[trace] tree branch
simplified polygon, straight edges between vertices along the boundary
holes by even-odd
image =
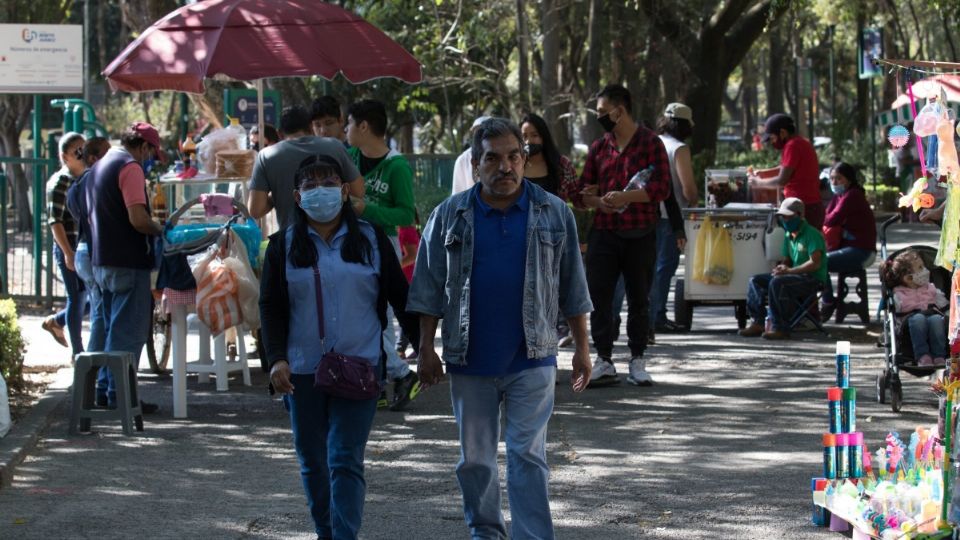
[[[738,66],[755,42],[764,31],[768,22],[772,23],[779,19],[786,11],[787,3],[781,3],[777,10],[771,14],[772,4],[771,0],[764,0],[754,5],[744,14],[740,18],[737,24],[730,31],[726,32],[723,43],[724,50],[723,69],[725,74],[729,74]]]
[[[717,33],[721,35],[726,34],[728,30],[736,24],[750,4],[751,0],[729,0],[723,8],[712,16],[707,25],[710,32]]]
[[[691,69],[695,69],[696,57],[698,50],[696,46],[700,44],[700,37],[690,29],[690,25],[675,16],[671,9],[660,8],[658,0],[640,0],[639,5],[641,9],[651,22],[651,26],[657,33],[677,46],[678,52]]]

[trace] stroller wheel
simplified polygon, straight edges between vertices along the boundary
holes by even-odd
[[[893,412],[900,412],[902,407],[903,398],[902,387],[899,378],[895,378],[891,380],[890,389],[890,402]]]
[[[885,370],[878,374],[876,381],[876,396],[877,402],[882,404],[887,402],[886,401],[887,370]]]

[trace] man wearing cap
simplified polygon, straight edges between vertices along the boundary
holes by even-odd
[[[750,279],[748,287],[747,308],[752,320],[751,325],[740,331],[740,335],[746,337],[762,336],[766,339],[786,339],[789,335],[790,300],[815,295],[819,289],[828,279],[825,241],[820,229],[814,227],[804,219],[804,204],[800,199],[791,197],[784,200],[777,212],[779,223],[787,231],[782,251],[783,260],[768,274],[757,274]],[[771,329],[764,331],[764,319],[770,316]],[[769,310],[764,309],[764,303],[769,298]]]
[[[92,309],[93,316],[100,318],[105,334],[103,350],[108,352],[121,351],[132,353],[137,364],[149,333],[151,306],[150,273],[155,261],[152,237],[162,234],[163,227],[151,217],[146,188],[145,170],[158,154],[161,142],[157,130],[148,123],[138,122],[129,126],[122,135],[120,148],[112,148],[90,169],[84,186],[88,214],[92,271],[98,293],[90,296],[100,301]],[[113,377],[104,370],[97,386],[97,405],[116,406],[116,392]],[[156,411],[156,405],[143,404],[143,413]]]
[[[778,187],[783,189],[784,198],[794,197],[801,200],[805,205],[807,222],[818,230],[822,228],[825,215],[825,210],[820,196],[819,165],[816,152],[810,141],[796,133],[796,125],[791,117],[781,112],[770,116],[765,123],[763,140],[782,153],[780,167],[758,171],[750,179],[751,185],[761,187]],[[776,177],[766,180],[759,179],[769,174],[777,173]]]
[[[454,166],[452,190],[452,195],[468,190],[476,183],[473,172],[472,161],[472,150],[468,147],[459,155],[455,162]],[[470,130],[470,138],[472,139],[476,131],[482,123],[491,118],[488,116],[479,116],[473,123]]]

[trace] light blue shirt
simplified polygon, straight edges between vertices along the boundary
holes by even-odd
[[[332,350],[346,355],[367,359],[372,365],[378,365],[381,353],[381,327],[377,311],[380,260],[374,230],[368,223],[360,222],[361,230],[370,241],[373,255],[372,265],[343,262],[341,250],[347,230],[346,224],[342,224],[329,245],[315,230],[307,228],[317,250],[323,303],[325,340],[320,342],[313,267],[297,268],[289,261],[289,252],[292,241],[292,228],[287,228],[286,239],[287,252],[286,271],[291,316],[287,352],[291,372],[295,374],[313,374],[323,354]]]

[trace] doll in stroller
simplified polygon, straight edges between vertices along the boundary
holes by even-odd
[[[950,273],[934,265],[936,250],[928,246],[910,246],[890,254],[880,266],[881,295],[881,308],[886,366],[877,379],[877,398],[880,403],[884,403],[889,389],[892,410],[899,411],[902,405],[902,390],[899,372],[904,371],[918,377],[928,376],[943,368],[948,353],[946,312],[949,303],[945,294],[949,289]]]

